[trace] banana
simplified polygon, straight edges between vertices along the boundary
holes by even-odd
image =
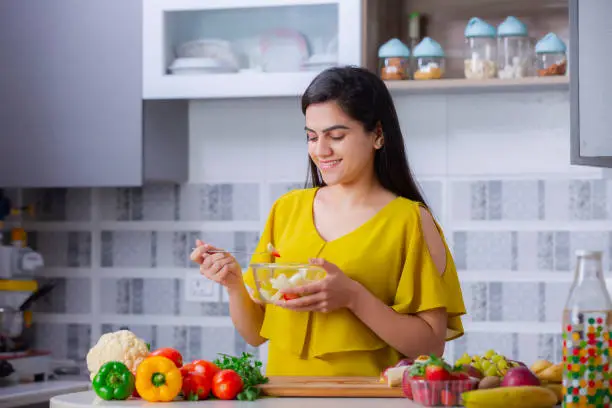
[[[545,381],[551,383],[562,383],[563,367],[563,363],[559,363],[550,366],[539,372],[535,374],[541,381]]]
[[[519,408],[550,408],[556,406],[558,399],[554,392],[547,388],[534,386],[519,386],[515,387],[503,387],[490,389],[469,391],[462,394],[463,403],[466,408],[511,408],[515,407]]]
[[[550,361],[546,360],[538,360],[534,362],[530,368],[531,371],[535,374],[536,374],[544,370],[553,365],[554,364]]]
[[[554,392],[557,398],[557,404],[561,403],[563,399],[563,388],[562,384],[548,384],[544,386],[546,387],[545,388],[549,389]]]

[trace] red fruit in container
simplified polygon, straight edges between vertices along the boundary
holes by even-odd
[[[453,391],[445,389],[443,389],[440,394],[441,397],[440,397],[442,405],[447,406],[453,406],[457,405],[458,399],[456,395]]]

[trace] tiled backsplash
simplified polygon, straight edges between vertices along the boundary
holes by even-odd
[[[197,237],[218,246],[248,251],[254,249],[271,203],[284,192],[303,186],[305,145],[298,131],[304,125],[296,106],[271,98],[267,108],[278,115],[278,122],[264,121],[252,111],[257,101],[192,102],[191,111],[191,183],[184,185],[150,185],[143,188],[67,189],[24,191],[26,201],[37,201],[38,221],[31,224],[30,242],[44,254],[47,266],[39,275],[59,280],[53,294],[38,306],[39,346],[51,349],[59,358],[82,358],[101,333],[127,326],[155,346],[176,346],[187,358],[214,358],[216,352],[237,353],[247,350],[265,359],[266,346],[253,351],[231,326],[225,290],[209,283],[206,302],[191,302],[186,299],[185,277],[199,273],[188,257]],[[398,99],[398,111],[404,128],[409,156],[432,211],[442,224],[460,273],[468,314],[465,319],[467,335],[449,344],[446,351],[451,358],[463,352],[480,353],[491,347],[516,359],[560,358],[560,317],[573,275],[573,253],[577,248],[603,249],[606,272],[612,258],[612,182],[597,178],[585,168],[574,169],[564,164],[565,144],[569,145],[566,96],[563,92],[540,95],[406,97]],[[487,159],[495,142],[505,155],[497,162]],[[237,111],[244,117],[235,129],[226,127]],[[511,113],[521,114],[522,121],[513,120]],[[249,260],[243,256],[238,259],[245,266]],[[524,173],[518,159],[526,160]],[[255,136],[264,148],[252,142]],[[495,112],[487,117],[485,109]]]

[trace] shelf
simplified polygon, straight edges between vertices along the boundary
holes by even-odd
[[[565,90],[569,89],[569,76],[558,76],[556,77],[531,77],[519,79],[509,79],[505,80],[499,79],[480,80],[464,79],[417,80],[393,81],[386,81],[387,86],[392,94],[405,93],[468,93],[503,92],[516,92],[556,90]]]
[[[297,73],[241,73],[198,75],[165,75],[161,77],[153,84],[147,88],[144,94],[144,99],[193,99],[226,98],[278,97],[301,95],[318,72],[301,72]]]

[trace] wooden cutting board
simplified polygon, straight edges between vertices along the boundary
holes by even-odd
[[[401,387],[390,387],[385,383],[380,383],[377,377],[290,377],[278,376],[280,377],[269,377],[269,383],[260,386],[264,395],[276,397],[334,397],[357,398],[402,398],[404,397]]]

